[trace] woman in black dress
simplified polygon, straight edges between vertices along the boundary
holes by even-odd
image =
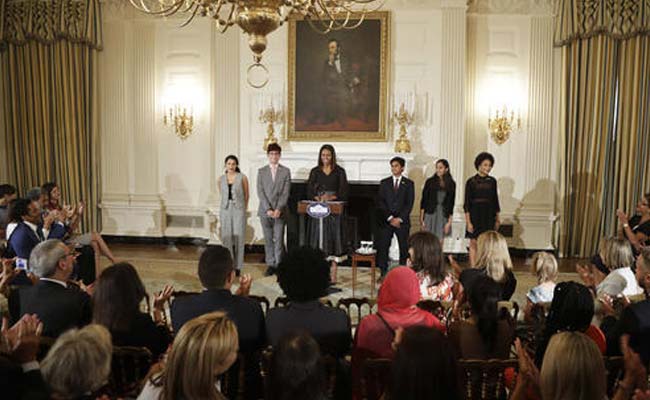
[[[489,175],[494,164],[494,158],[490,153],[482,152],[476,156],[474,163],[478,173],[466,181],[464,209],[466,222],[466,238],[470,239],[469,255],[471,266],[475,266],[476,260],[476,255],[477,239],[480,234],[489,230],[493,230],[498,231],[500,224],[499,216],[500,210],[497,188],[497,181]]]
[[[327,144],[322,146],[319,152],[318,166],[313,168],[310,172],[307,187],[307,199],[325,202],[330,201],[346,201],[348,193],[348,183],[345,170],[336,164],[336,154],[333,146]],[[323,220],[323,250],[331,263],[331,280],[332,284],[336,283],[337,263],[346,260],[343,236],[342,221],[343,215],[331,214]],[[319,224],[315,220],[309,219],[309,246],[319,248]]]

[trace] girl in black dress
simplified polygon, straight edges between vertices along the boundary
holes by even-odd
[[[494,158],[490,153],[482,152],[476,156],[474,163],[478,173],[466,181],[464,208],[466,223],[466,238],[470,239],[469,255],[471,266],[475,266],[476,256],[477,239],[480,234],[489,230],[493,230],[498,231],[500,224],[499,216],[500,210],[497,188],[497,181],[489,175],[494,164]]]
[[[336,154],[333,146],[326,144],[321,147],[319,154],[318,165],[310,171],[307,187],[307,199],[324,202],[331,201],[346,201],[348,193],[348,183],[345,170],[336,164]],[[345,254],[343,235],[342,215],[331,214],[323,220],[323,250],[331,264],[331,283],[335,285],[337,278],[337,264],[347,258]],[[319,248],[319,224],[310,218],[309,223],[309,246]]]

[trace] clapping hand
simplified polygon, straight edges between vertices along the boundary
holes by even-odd
[[[619,209],[616,212],[617,217],[622,225],[628,223],[629,219],[627,214],[623,211]]]
[[[251,287],[252,283],[252,278],[250,274],[243,274],[240,276],[239,283],[239,287],[236,292],[236,295],[244,296],[248,296],[250,292]]]
[[[39,349],[40,339],[42,333],[43,325],[36,315],[25,314],[16,324],[9,328],[7,319],[3,319],[2,324],[2,334],[7,351],[12,359],[17,363],[24,364],[28,362],[35,361]]]
[[[14,267],[14,263],[17,258],[12,258],[10,259],[2,259],[2,274],[0,277],[0,291],[19,273]]]
[[[169,300],[172,295],[174,290],[172,285],[165,285],[164,289],[156,294],[154,298],[153,305],[154,309],[161,311],[164,307],[165,302]]]

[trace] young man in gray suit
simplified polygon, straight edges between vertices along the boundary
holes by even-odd
[[[290,169],[279,164],[281,153],[281,147],[275,143],[270,143],[267,148],[268,165],[259,169],[257,179],[257,191],[259,202],[258,214],[263,228],[265,240],[265,255],[267,267],[266,276],[273,275],[282,258],[284,250],[284,229],[286,224],[285,217],[290,190],[291,178]]]

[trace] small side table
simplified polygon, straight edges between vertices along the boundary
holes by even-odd
[[[376,261],[375,254],[363,254],[356,252],[352,255],[351,269],[352,267],[352,294],[354,298],[355,294],[355,290],[357,278],[357,269],[358,263],[362,262],[366,262],[370,264],[371,272],[371,293],[370,297],[374,299],[374,295],[376,280]]]

